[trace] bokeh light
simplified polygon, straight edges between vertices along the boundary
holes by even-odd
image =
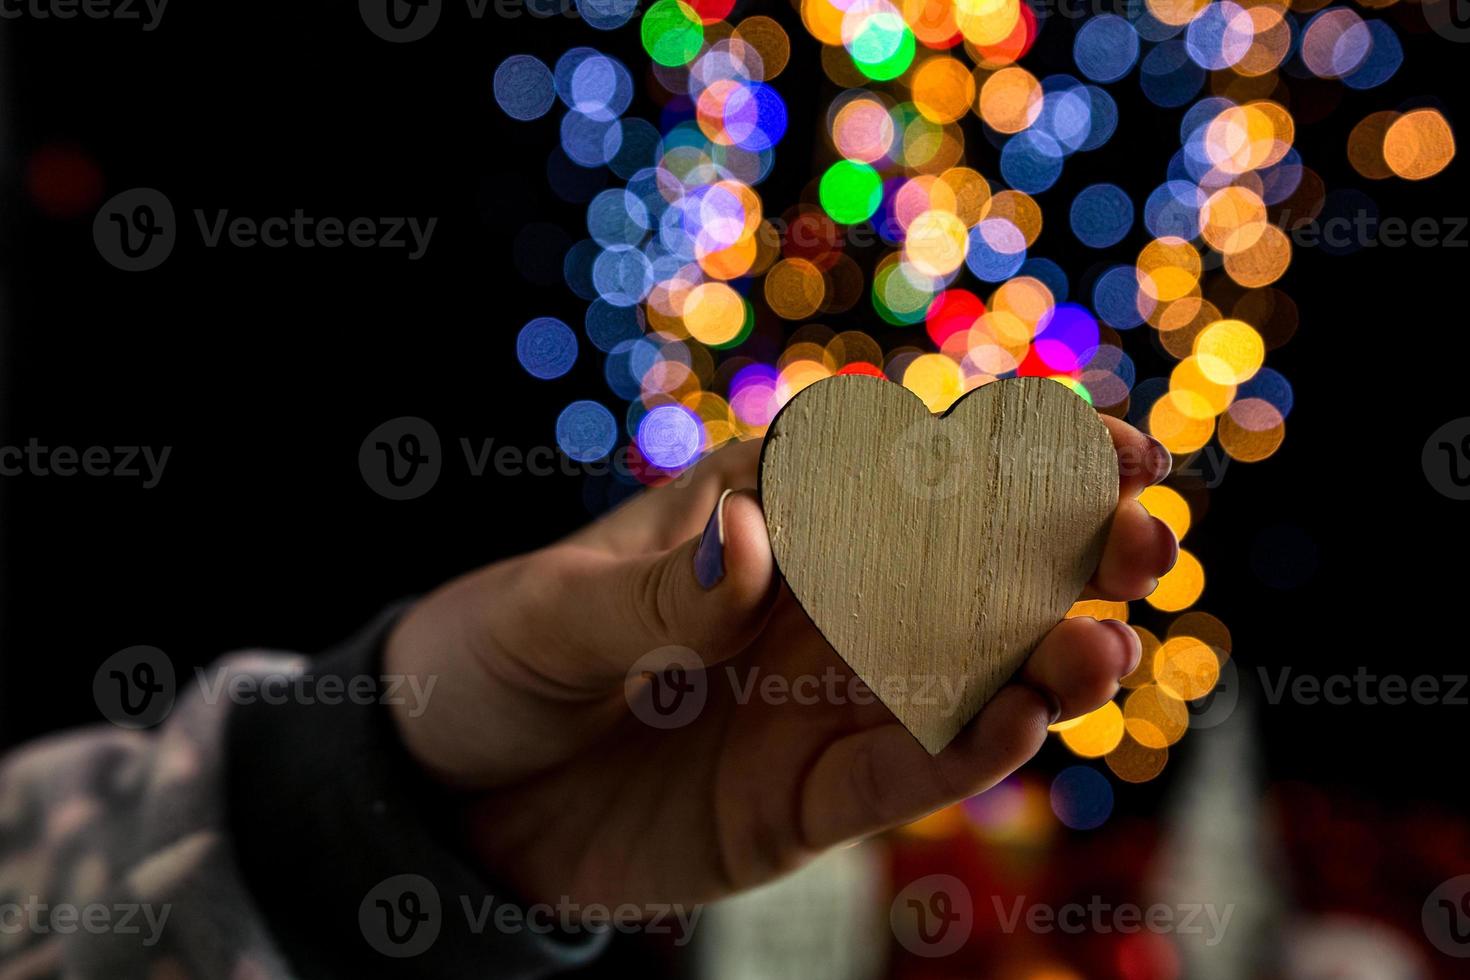
[[[558,417],[555,430],[558,445],[569,458],[583,462],[591,462],[607,456],[612,452],[618,438],[618,426],[610,411],[599,403],[588,400],[579,400],[566,407]]]
[[[516,344],[517,357],[523,368],[534,377],[545,380],[561,377],[570,370],[576,360],[578,344],[575,333],[565,324],[553,318],[538,318],[525,325],[518,334]]]
[[[1071,766],[1060,771],[1053,780],[1050,795],[1053,812],[1064,825],[1075,830],[1091,830],[1103,825],[1111,814],[1114,804],[1114,793],[1111,785],[1101,773],[1087,766]]]
[[[555,84],[551,70],[539,59],[528,55],[517,55],[506,59],[496,70],[493,81],[494,96],[501,109],[511,118],[523,121],[538,119],[546,114],[556,102]]]
[[[1402,20],[1382,15],[1383,0],[1350,6],[1314,0],[1150,0],[1129,11],[1047,19],[1019,0],[796,0],[805,39],[790,37],[779,15],[736,16],[733,0],[657,0],[639,18],[632,0],[576,0],[590,29],[636,33],[644,52],[635,65],[589,47],[572,47],[553,64],[515,54],[494,70],[493,101],[508,118],[529,123],[562,109],[544,159],[550,194],[585,214],[585,228],[561,229],[541,218],[514,238],[514,266],[539,288],[559,287],[586,304],[580,332],[602,362],[596,397],[559,405],[556,442],[574,460],[625,453],[632,465],[620,493],[671,478],[726,443],[761,438],[778,410],[804,387],[835,375],[864,375],[904,385],[936,413],[994,379],[1052,377],[1104,412],[1142,427],[1176,456],[1176,475],[1140,494],[1139,502],[1186,543],[1175,566],[1142,603],[1078,603],[1069,614],[1121,619],[1137,632],[1145,654],[1114,702],[1053,729],[1069,753],[1103,763],[1069,769],[1051,785],[1052,812],[1063,825],[1083,829],[1105,822],[1113,804],[1108,778],[1138,784],[1158,777],[1191,724],[1187,704],[1211,691],[1232,651],[1228,627],[1198,608],[1218,545],[1196,528],[1209,517],[1212,493],[1187,473],[1226,474],[1222,462],[1265,465],[1284,448],[1296,394],[1276,360],[1304,319],[1290,293],[1298,230],[1380,211],[1364,193],[1326,185],[1332,162],[1298,144],[1344,105],[1354,106],[1341,167],[1369,181],[1434,179],[1455,161],[1452,123],[1433,102],[1407,91]],[[542,317],[516,334],[516,359],[533,378],[563,378],[577,365],[580,340],[562,321]],[[1295,588],[1311,577],[1315,551],[1281,528],[1256,540],[1251,566],[1271,588]],[[965,812],[982,834],[1002,824],[1034,835],[1046,816],[1046,787],[1038,783],[1023,819]],[[1167,138],[1171,153],[1150,164],[1141,151],[1088,157],[1120,136],[1140,146]],[[797,173],[795,198],[776,200],[763,186],[779,166]],[[793,117],[818,81],[835,87],[813,119]],[[816,161],[784,159],[788,131],[796,126]],[[1322,240],[1327,257],[1362,247]],[[929,830],[953,833],[958,809]],[[600,405],[609,392],[627,407]]]

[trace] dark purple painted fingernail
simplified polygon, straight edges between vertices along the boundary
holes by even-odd
[[[1149,444],[1145,454],[1146,466],[1151,485],[1155,485],[1167,478],[1172,469],[1172,455],[1162,443],[1152,436],[1147,436]]]
[[[713,589],[725,576],[724,555],[724,536],[723,509],[726,499],[733,490],[725,490],[721,495],[702,534],[700,542],[694,556],[694,569],[697,581],[706,590]]]

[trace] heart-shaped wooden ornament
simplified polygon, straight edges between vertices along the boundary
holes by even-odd
[[[834,649],[931,754],[941,751],[1011,676],[1050,629],[1063,619],[1097,566],[1118,495],[1118,463],[1109,432],[1092,407],[1063,385],[1045,378],[1018,378],[993,382],[968,393],[940,416],[902,386],[872,377],[842,376],[815,383],[797,394],[772,421],[761,456],[760,492],[776,562],[798,601]]]

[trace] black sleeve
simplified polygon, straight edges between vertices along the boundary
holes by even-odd
[[[383,641],[401,609],[393,609],[347,643],[308,665],[313,690],[356,691],[355,696],[260,698],[232,709],[226,733],[226,784],[229,827],[243,875],[276,940],[293,967],[303,978],[422,977],[491,979],[538,977],[586,963],[600,951],[607,937],[588,931],[571,934],[528,925],[524,907],[475,867],[457,845],[449,823],[455,802],[453,795],[427,778],[408,755],[380,698],[387,691],[380,664]]]

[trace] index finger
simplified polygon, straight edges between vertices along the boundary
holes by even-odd
[[[1121,419],[1100,414],[1102,420],[1109,430],[1119,459],[1120,486],[1119,491],[1120,500],[1128,500],[1137,496],[1146,488],[1160,482],[1168,476],[1172,468],[1172,456],[1162,443]]]

